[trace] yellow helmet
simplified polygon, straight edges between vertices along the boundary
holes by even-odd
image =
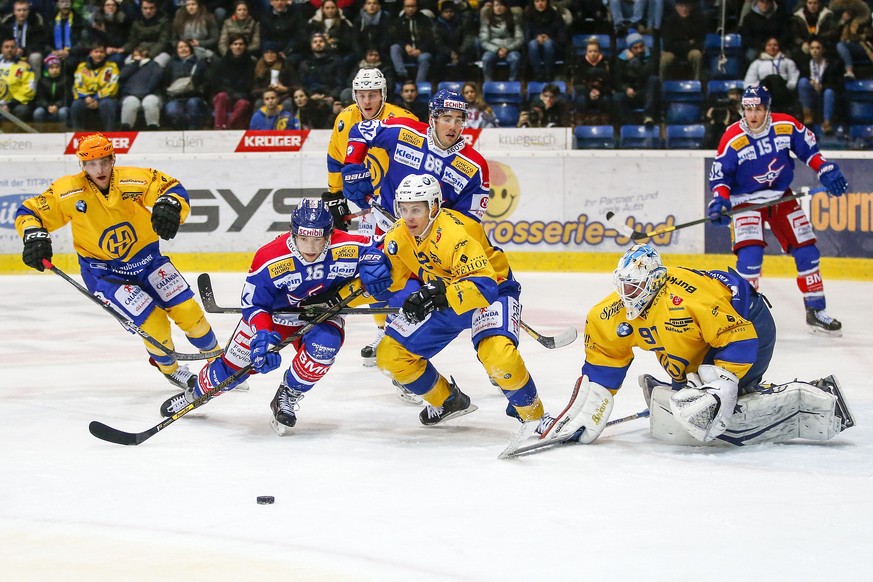
[[[110,140],[100,133],[95,133],[86,136],[79,141],[76,150],[76,155],[80,161],[93,160],[110,156],[114,156],[114,149]]]

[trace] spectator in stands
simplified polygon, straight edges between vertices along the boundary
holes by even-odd
[[[433,68],[435,78],[441,80],[451,80],[462,79],[466,73],[468,65],[476,61],[478,56],[476,25],[472,18],[466,17],[459,12],[454,0],[442,0],[439,5],[439,14],[434,23],[436,42],[436,51]]]
[[[775,37],[769,37],[765,42],[763,51],[755,61],[751,63],[746,73],[744,82],[746,86],[763,84],[769,89],[772,99],[771,109],[776,112],[794,114],[797,97],[797,86],[799,79],[799,71],[795,62],[781,52],[779,39]]]
[[[525,10],[523,18],[524,37],[527,48],[528,59],[536,81],[550,81],[554,79],[555,73],[556,60],[563,59],[566,43],[566,25],[563,19],[557,11],[551,4],[551,0],[532,0],[531,4]]]
[[[854,66],[856,60],[863,60],[865,56],[873,60],[865,46],[871,41],[871,10],[863,0],[832,0],[830,7],[838,19],[839,25],[839,41],[835,49],[846,66],[844,76],[851,79],[855,79]]]
[[[368,47],[375,47],[381,55],[388,55],[390,50],[389,37],[392,15],[382,9],[380,0],[364,0],[363,6],[356,16],[354,22],[356,32],[357,54],[362,56]],[[356,71],[350,72],[353,76]]]
[[[527,109],[523,110],[519,116],[518,127],[572,127],[571,109],[568,103],[564,100],[559,87],[551,83],[544,86],[538,98],[534,98]]]
[[[70,109],[71,126],[74,131],[90,130],[115,131],[118,125],[119,109],[118,105],[119,83],[119,71],[117,65],[107,60],[105,46],[98,42],[92,45],[87,59],[78,66],[74,74],[73,99]]]
[[[661,35],[663,49],[661,54],[660,67],[660,77],[662,81],[670,77],[677,62],[687,62],[691,68],[691,79],[702,80],[703,47],[706,29],[703,16],[699,9],[698,0],[676,0],[674,11],[665,16],[663,29]],[[684,79],[689,77],[679,77]]]
[[[301,85],[296,69],[286,61],[273,43],[266,43],[263,49],[263,54],[256,64],[252,95],[255,100],[255,108],[260,107],[263,102],[263,92],[268,88],[275,90],[280,104],[289,112],[293,110],[292,87]]]
[[[821,128],[825,135],[831,135],[834,130],[834,122],[837,102],[843,92],[844,82],[842,65],[838,59],[830,59],[825,56],[824,45],[817,37],[813,36],[808,41],[809,57],[800,61],[799,66],[801,72],[798,87],[799,98],[803,112],[803,123],[808,127],[812,126],[817,116],[822,119]]]
[[[398,18],[394,20],[389,32],[390,52],[390,57],[396,73],[399,78],[407,78],[407,64],[414,64],[417,68],[416,81],[426,83],[435,48],[435,41],[432,20],[418,11],[418,0],[403,0],[403,11]]]
[[[164,117],[168,124],[175,130],[195,130],[200,129],[204,126],[209,115],[208,107],[205,99],[204,87],[208,74],[208,63],[197,60],[192,47],[187,40],[179,40],[176,44],[176,53],[169,62],[164,72],[164,86],[167,90],[167,103],[164,109]],[[177,91],[169,90],[178,81],[185,85]],[[191,78],[191,84],[182,81],[187,78]]]
[[[641,32],[651,32],[660,31],[664,10],[664,0],[608,0],[610,12],[615,30],[615,36],[620,37],[626,35],[632,29]]]
[[[809,43],[812,36],[816,37],[829,52],[834,51],[839,35],[838,22],[833,12],[823,4],[824,0],[804,0],[791,17],[790,24],[790,34],[786,52],[798,64],[810,55]]]
[[[428,119],[428,107],[427,102],[419,99],[419,94],[416,82],[410,79],[403,82],[398,98],[394,102],[394,104],[409,111],[419,119]]]
[[[744,49],[746,62],[754,62],[767,39],[775,37],[781,43],[783,39],[787,39],[789,32],[787,10],[780,6],[773,0],[752,0],[750,10],[743,18],[738,30],[741,35]]]
[[[704,149],[716,149],[727,127],[740,120],[740,104],[743,91],[738,88],[733,88],[727,91],[726,97],[720,98],[711,96],[707,110],[704,116],[706,124],[705,126]]]
[[[353,25],[340,11],[336,0],[323,0],[313,17],[308,21],[306,29],[311,38],[312,34],[317,32],[323,34],[326,42],[327,52],[338,60],[340,78],[345,79],[350,73],[358,58],[355,48],[357,44],[356,39],[356,33]]]
[[[157,0],[140,0],[140,15],[132,22],[129,39],[123,48],[128,55],[138,46],[148,44],[148,50],[154,61],[165,68],[170,60],[169,48],[171,35],[170,22],[166,14],[159,10],[157,6]]]
[[[34,107],[33,102],[36,96],[36,75],[26,60],[16,55],[16,42],[14,38],[3,38],[0,44],[0,109],[11,113],[23,121],[30,121]]]
[[[87,55],[87,45],[82,45],[82,37],[84,26],[84,21],[78,13],[72,10],[71,0],[57,0],[55,16],[47,28],[47,34],[49,53],[58,57],[61,61],[63,73],[70,75],[75,71],[78,65]]]
[[[518,18],[508,9],[504,0],[493,0],[491,10],[482,15],[479,33],[480,46],[483,52],[482,57],[483,75],[486,82],[493,81],[495,66],[498,62],[506,62],[509,67],[509,81],[517,81],[519,77],[521,60],[521,50],[524,44],[523,29]]]
[[[252,111],[251,97],[254,81],[255,60],[247,51],[247,40],[242,34],[230,37],[230,50],[225,56],[218,59],[212,68],[210,85],[215,92],[212,100],[214,111],[214,129],[244,129],[248,127]]]
[[[205,10],[213,15],[220,30],[230,14],[235,13],[235,8],[236,2],[229,0],[205,0],[204,4]]]
[[[247,40],[247,51],[254,56],[260,54],[261,50],[261,44],[260,23],[251,15],[249,5],[247,0],[236,0],[233,15],[228,19],[224,20],[219,37],[218,46],[219,55],[223,56],[227,53],[229,40],[230,36],[235,34],[244,36]]]
[[[33,116],[34,122],[58,122],[67,123],[71,93],[70,86],[66,77],[62,75],[60,59],[54,55],[48,55],[44,60],[45,75],[40,77],[37,84],[37,91]]]
[[[299,129],[332,129],[332,107],[323,100],[311,98],[307,91],[303,87],[294,88],[293,97],[295,108],[294,115],[297,121]]]
[[[393,68],[390,64],[384,62],[381,54],[376,46],[371,46],[365,51],[364,58],[358,62],[357,69],[352,71],[347,78],[341,93],[341,100],[349,104],[354,103],[351,86],[354,78],[360,69],[365,69],[378,68],[383,74],[386,80],[387,100],[393,102],[396,83],[396,77]]]
[[[658,104],[659,79],[651,51],[645,45],[642,36],[633,30],[626,38],[626,49],[619,54],[615,62],[614,80],[615,90],[613,98],[615,112],[619,124],[632,124],[638,122],[634,109],[643,108],[643,123],[648,126],[654,125],[659,117]]]
[[[108,60],[115,63],[121,68],[124,64],[127,54],[124,49],[129,37],[132,23],[127,14],[119,9],[117,0],[99,0],[99,9],[95,10],[88,26],[85,31],[85,36],[88,42],[100,41],[106,46]]]
[[[326,38],[323,33],[317,32],[311,35],[310,46],[311,55],[301,62],[298,72],[302,85],[313,98],[317,99],[329,97],[331,103],[339,97],[344,79],[341,75],[340,60],[328,51]]]
[[[172,24],[172,42],[182,39],[187,40],[194,47],[195,55],[201,60],[210,60],[217,50],[219,38],[219,29],[218,24],[214,16],[206,10],[203,0],[185,0],[184,7],[176,12]]]
[[[148,130],[158,130],[160,125],[160,117],[162,102],[160,95],[163,85],[163,69],[150,58],[147,45],[143,44],[136,48],[131,56],[131,62],[122,69],[119,76],[121,103],[121,130],[129,131],[133,129],[136,123],[139,112],[143,112],[144,119]]]
[[[26,59],[34,71],[40,71],[42,67],[44,46],[46,42],[46,30],[43,18],[41,14],[31,11],[29,0],[15,0],[12,7],[12,13],[4,17],[2,21],[2,37],[13,38],[16,42],[15,52],[18,57]]]
[[[613,97],[613,86],[609,60],[604,57],[597,36],[591,36],[586,42],[585,54],[574,63],[574,104],[577,125],[603,125],[612,123],[611,104]]]
[[[466,120],[466,127],[473,129],[488,128],[499,127],[499,122],[492,108],[484,99],[477,83],[470,81],[463,84],[462,89],[462,95],[467,103]]]
[[[296,67],[302,61],[304,54],[304,45],[301,41],[304,37],[304,23],[297,20],[294,12],[288,7],[288,0],[270,0],[270,11],[259,19],[261,26],[261,43],[271,43],[280,47],[279,51],[287,61]]]
[[[280,104],[278,94],[276,90],[268,87],[264,90],[262,96],[264,105],[257,109],[252,117],[249,127],[252,130],[275,130],[298,129],[297,120],[291,113]]]

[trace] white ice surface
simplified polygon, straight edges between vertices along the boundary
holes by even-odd
[[[644,419],[612,427],[593,445],[565,447],[511,461],[496,459],[518,424],[504,415],[505,399],[489,383],[464,334],[434,360],[440,371],[453,375],[480,410],[440,428],[420,427],[416,408],[398,401],[388,380],[373,368],[362,368],[358,349],[373,338],[371,318],[348,318],[346,347],[325,379],[303,401],[293,435],[278,438],[269,427],[269,405],[281,373],[250,378],[251,392],[226,394],[134,448],[110,444],[90,436],[87,427],[95,419],[126,431],[141,431],[159,423],[158,405],[176,391],[146,362],[141,342],[55,275],[0,277],[0,357],[0,580],[220,580],[371,581],[648,580],[864,580],[873,568],[873,378],[869,344],[873,313],[870,283],[826,281],[831,312],[845,322],[843,338],[813,337],[806,332],[800,297],[792,279],[765,279],[763,290],[772,301],[779,332],[775,356],[766,379],[777,382],[837,375],[859,425],[826,443],[797,442],[734,449],[682,448],[654,442]],[[525,321],[542,332],[554,333],[571,324],[581,331],[586,310],[610,290],[610,275],[522,274]],[[582,363],[582,342],[551,352],[525,336],[520,347],[549,410],[557,411],[565,402]],[[664,377],[652,355],[640,353],[616,399],[613,419],[646,408],[635,377],[644,371]],[[214,275],[219,304],[236,303],[242,275]],[[223,342],[235,323],[235,315],[210,316]],[[274,495],[274,505],[256,505],[257,495]],[[175,329],[179,351],[193,350]]]

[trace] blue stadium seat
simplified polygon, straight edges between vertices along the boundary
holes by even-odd
[[[563,95],[567,96],[567,89],[566,82],[562,80],[556,80],[548,82],[542,82],[532,81],[528,82],[527,87],[526,97],[528,101],[540,94],[544,86],[551,83],[557,85]]]
[[[491,105],[496,117],[499,122],[499,126],[504,128],[517,126],[520,112],[520,107],[518,104],[504,103],[496,103],[490,102]]]
[[[619,138],[619,148],[624,149],[660,149],[662,145],[659,127],[655,126],[648,129],[645,125],[624,125],[620,127]]]
[[[666,134],[665,147],[668,149],[702,149],[705,135],[705,126],[702,124],[694,124],[692,125],[666,125]]]
[[[614,130],[611,125],[603,125],[587,126],[582,125],[574,127],[575,149],[611,149],[615,148],[615,139]]]
[[[852,150],[866,150],[873,149],[873,124],[866,124],[864,125],[851,125],[849,129],[849,145]]]
[[[735,88],[742,90],[744,90],[744,81],[741,79],[732,79],[730,80],[725,79],[721,80],[710,80],[707,85],[707,93],[711,99],[726,99],[728,90]]]
[[[847,80],[845,83],[845,96],[848,103],[850,125],[860,125],[873,124],[873,80]]]
[[[669,125],[692,124],[699,123],[701,119],[703,99],[703,95],[701,82],[696,80],[685,80],[681,81],[663,81],[662,86],[662,102],[664,103],[665,123]]]
[[[461,94],[462,88],[464,83],[460,81],[443,81],[438,83],[437,90],[440,90],[444,89],[456,92]]]
[[[522,89],[521,82],[517,81],[487,81],[483,83],[483,97],[486,102],[492,105],[499,104],[511,104],[520,105],[522,100]]]
[[[721,36],[714,33],[709,33],[705,35],[704,48],[704,59],[709,64],[710,79],[738,79],[744,76],[742,37],[738,34],[726,34],[724,38],[724,49],[726,60],[723,67],[719,69],[719,58],[721,54]]]
[[[419,95],[418,100],[423,102],[428,103],[432,97],[433,91],[432,85],[428,82],[418,82],[417,85]]]

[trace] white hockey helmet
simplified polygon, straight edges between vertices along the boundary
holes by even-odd
[[[382,108],[387,100],[387,82],[383,73],[377,68],[371,68],[369,69],[360,69],[352,81],[352,86],[353,100],[357,105],[357,91],[362,90],[380,90],[382,98]],[[380,108],[380,114],[382,109]]]
[[[427,174],[416,175],[412,174],[403,179],[395,191],[394,210],[396,216],[400,217],[400,203],[411,202],[423,202],[427,203],[429,220],[428,227],[438,213],[433,213],[434,208],[441,209],[442,195],[440,183],[434,176]]]
[[[646,244],[632,246],[620,259],[613,276],[614,287],[626,309],[628,321],[634,319],[647,308],[666,280],[666,269],[663,265],[659,254],[654,248]]]

